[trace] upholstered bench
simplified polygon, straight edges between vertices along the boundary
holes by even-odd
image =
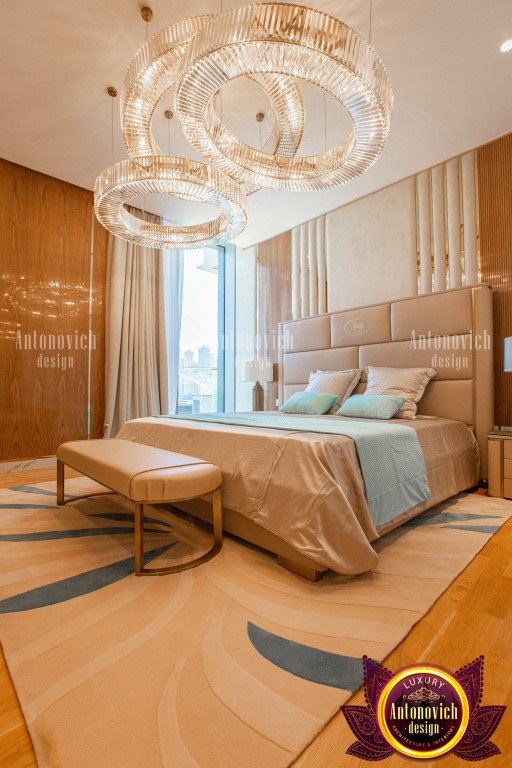
[[[221,470],[214,465],[196,458],[129,441],[114,438],[109,440],[98,439],[66,442],[57,449],[57,504],[62,505],[67,503],[64,496],[64,470],[65,464],[111,490],[102,492],[120,494],[135,503],[135,572],[136,576],[175,573],[206,562],[220,550],[222,542]],[[214,543],[211,549],[200,557],[186,563],[164,568],[144,568],[144,505],[179,502],[203,496],[213,492],[213,523]],[[70,501],[98,494],[94,493],[68,499]]]

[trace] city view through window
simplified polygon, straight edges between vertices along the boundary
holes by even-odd
[[[218,252],[210,249],[186,250],[184,254],[183,300],[180,345],[179,384],[178,413],[207,413],[219,410],[218,340],[219,336],[218,319],[219,296],[218,263]]]

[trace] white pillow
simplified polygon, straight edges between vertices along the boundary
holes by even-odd
[[[367,373],[368,382],[365,394],[371,395],[380,394],[402,396],[406,401],[395,415],[395,418],[416,419],[417,404],[423,395],[428,382],[435,376],[436,372],[433,368],[396,368],[367,366]]]
[[[340,407],[350,396],[357,385],[361,375],[361,371],[357,369],[351,369],[343,371],[311,371],[309,379],[309,383],[305,391],[308,392],[319,392],[335,394],[337,398],[335,402],[328,412],[330,414],[336,414]]]

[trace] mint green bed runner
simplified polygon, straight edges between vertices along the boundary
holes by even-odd
[[[359,421],[352,423],[339,419],[291,415],[278,413],[220,413],[167,416],[172,419],[214,423],[255,428],[268,428],[294,432],[305,432],[345,436],[351,438],[355,444],[365,488],[365,496],[372,519],[377,527],[381,527],[415,506],[431,498],[424,459],[415,430],[405,425]]]

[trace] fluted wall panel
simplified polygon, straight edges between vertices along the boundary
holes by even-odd
[[[432,243],[430,178],[428,171],[424,171],[416,176],[417,190],[418,243],[419,247],[420,267],[419,293],[426,294],[432,292],[432,280],[433,276],[432,263]]]
[[[434,263],[434,291],[440,291],[445,290],[447,286],[446,273],[446,248],[445,203],[444,180],[443,166],[439,165],[432,169],[432,219],[433,241]]]
[[[475,183],[475,152],[472,151],[422,172],[416,176],[418,253],[419,273],[419,293],[444,290],[478,283],[478,254],[477,203]]]
[[[292,256],[292,310],[294,319],[306,317],[327,312],[326,240],[325,231],[325,217],[323,216],[296,227],[291,232]]]

